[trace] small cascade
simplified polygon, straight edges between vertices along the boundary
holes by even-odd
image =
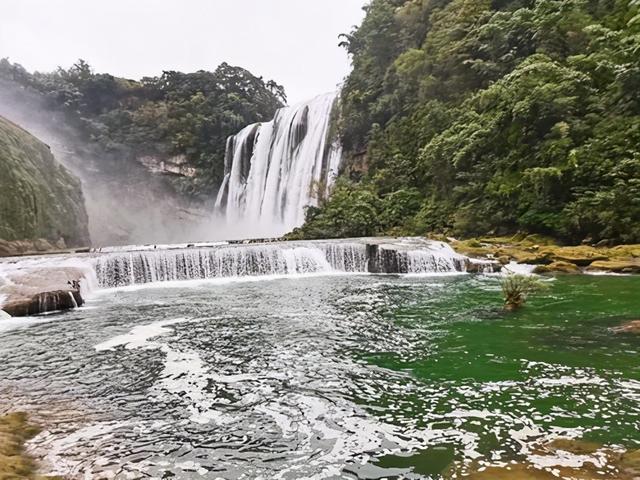
[[[371,246],[369,254],[369,272],[379,273],[422,274],[465,272],[469,264],[469,258],[458,254],[448,245],[442,242],[429,242],[425,245],[420,245],[420,249],[410,245],[405,248],[399,248],[392,245]]]
[[[78,308],[79,306],[77,301],[75,297],[74,296],[73,292],[69,291],[70,292],[67,292],[70,298],[72,308]]]
[[[317,205],[319,200],[327,195],[339,168],[341,157],[341,147],[331,136],[331,118],[337,99],[337,93],[319,96],[308,102],[280,109],[271,122],[249,125],[228,140],[225,158],[225,175],[216,200],[216,211],[225,219],[230,236],[277,237],[302,224],[304,219],[304,208],[309,205]]]
[[[383,244],[364,239],[341,241],[282,242],[244,245],[222,245],[205,248],[172,249],[162,250],[144,250],[108,253],[95,258],[95,269],[99,285],[104,288],[120,287],[148,283],[186,280],[322,273],[391,273],[395,274],[418,273],[446,273],[465,272],[468,264],[468,258],[457,254],[445,244],[438,242],[420,242],[416,244]]]
[[[496,261],[473,260],[456,253],[448,244],[419,238],[388,238],[380,238],[252,243],[221,242],[195,245],[145,246],[120,247],[78,255],[25,258],[19,261],[0,261],[0,307],[11,316],[21,316],[75,308],[83,305],[84,297],[101,288],[116,288],[151,283],[208,279],[299,275],[306,274],[372,273],[377,274],[425,274],[488,273],[500,268]]]
[[[344,257],[339,258],[335,255],[331,255],[332,249],[325,250],[320,246],[291,245],[287,246],[264,244],[265,245],[231,246],[203,249],[145,251],[103,255],[96,259],[96,273],[101,287],[117,287],[137,284],[183,280],[317,273],[324,273],[336,271],[353,272],[363,264],[350,260],[359,256],[357,253],[348,253],[349,247],[344,249]]]

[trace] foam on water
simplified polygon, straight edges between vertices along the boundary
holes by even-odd
[[[146,325],[135,326],[129,333],[117,336],[99,344],[94,347],[98,352],[107,350],[111,350],[119,346],[123,346],[127,349],[131,349],[140,348],[145,346],[149,346],[148,341],[153,338],[167,334],[173,331],[166,327],[177,324],[190,321],[189,319],[181,318],[162,321]]]

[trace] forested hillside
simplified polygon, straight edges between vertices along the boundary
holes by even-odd
[[[175,163],[172,181],[178,192],[194,197],[212,197],[222,178],[226,138],[250,123],[271,119],[275,111],[286,99],[283,88],[272,81],[264,81],[244,69],[223,63],[213,72],[201,71],[190,74],[167,70],[159,76],[135,81],[95,72],[87,63],[81,60],[70,68],[48,73],[30,73],[18,64],[13,64],[6,59],[0,59],[0,89],[4,95],[19,99],[18,104],[39,101],[38,107],[45,111],[63,113],[65,126],[75,128],[79,135],[75,135],[93,147],[92,157],[99,157],[103,163],[116,163],[120,169],[123,162],[133,163],[151,157],[152,167],[159,168],[161,162]],[[91,167],[104,171],[112,170],[112,166],[99,164]]]
[[[330,200],[320,208],[309,208],[306,225],[295,235],[309,237],[370,235],[390,232],[418,234],[441,232],[464,236],[508,234],[519,231],[547,234],[566,242],[640,242],[640,0],[372,0],[362,25],[344,38],[343,44],[352,56],[353,70],[343,89],[340,129],[347,155],[346,166]]]

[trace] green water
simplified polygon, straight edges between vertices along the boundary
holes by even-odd
[[[495,306],[499,291],[499,281],[475,280],[451,282],[444,295],[433,296],[413,288],[395,293],[397,306],[385,315],[394,324],[420,333],[424,348],[409,355],[394,352],[362,353],[362,359],[386,369],[407,372],[425,388],[407,396],[398,404],[396,397],[378,405],[384,409],[399,405],[398,417],[415,416],[418,428],[456,428],[478,433],[481,439],[478,450],[484,454],[492,451],[513,450],[505,459],[518,458],[512,440],[500,428],[502,413],[511,419],[521,417],[525,427],[532,419],[543,432],[581,432],[581,439],[632,449],[640,447],[640,335],[613,333],[611,329],[627,321],[640,319],[640,278],[615,276],[562,276],[547,282],[548,288],[530,298],[526,306],[514,312],[505,312]],[[379,466],[402,468],[412,466],[415,473],[436,475],[457,458],[455,448],[446,444],[404,456],[390,455],[380,459]],[[485,414],[464,416],[451,422],[451,411],[457,407],[464,411],[477,410]]]

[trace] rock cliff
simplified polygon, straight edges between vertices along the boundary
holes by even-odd
[[[19,241],[37,242],[43,240],[60,248],[89,245],[88,220],[80,182],[55,160],[48,146],[20,127],[0,116],[0,241],[12,242]]]

